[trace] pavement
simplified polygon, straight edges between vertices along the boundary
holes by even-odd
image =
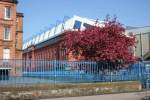
[[[142,100],[140,99],[146,95],[150,95],[150,91],[149,93],[141,92],[137,92],[135,93],[127,93],[113,94],[99,95],[93,96],[89,96],[75,97],[68,97],[62,98],[48,99],[41,99],[44,100]]]

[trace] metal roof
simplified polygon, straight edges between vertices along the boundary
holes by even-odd
[[[139,27],[132,29],[126,30],[127,33],[133,32],[135,34],[147,33],[150,32],[150,26],[147,26],[143,27]]]
[[[65,30],[74,30],[74,25],[76,21],[77,21],[81,22],[81,26],[80,29],[83,30],[87,27],[84,26],[84,24],[92,25],[91,26],[95,25],[96,20],[85,18],[77,16],[73,16],[73,17],[62,23],[61,23],[55,27],[51,28],[52,29],[45,31],[47,32],[44,32],[41,34],[34,37],[23,44],[23,50],[24,50],[32,45],[36,45],[48,40],[63,33]],[[98,26],[103,26],[103,24],[104,26],[103,21],[98,21]]]
[[[74,27],[76,21],[80,22],[81,24],[80,30],[84,30],[86,27],[83,25],[87,24],[93,26],[95,25],[96,21],[97,20],[82,17],[76,16],[72,16],[74,17],[70,18],[64,22],[61,23],[42,33],[34,37],[23,44],[23,50],[24,50],[32,45],[37,45],[46,41],[60,35],[61,34],[65,31],[68,30],[75,30]],[[150,32],[150,26],[146,26],[144,27],[138,27],[130,28],[126,29],[126,32],[127,34],[131,32],[135,34],[146,33]],[[98,21],[97,25],[100,26],[104,26],[103,21]]]

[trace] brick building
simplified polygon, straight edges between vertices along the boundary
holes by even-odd
[[[17,0],[0,0],[0,59],[22,59],[22,40],[23,36],[22,38],[23,30],[23,13],[20,13],[16,12],[16,6],[18,2]]]
[[[60,38],[63,34],[64,30],[81,30],[91,25],[95,25],[96,20],[89,19],[80,17],[79,16],[75,16],[62,23],[55,27],[43,33],[24,43],[23,48],[23,59],[41,60],[74,60],[74,58],[70,55],[66,55],[66,51],[64,50],[59,46],[60,42]],[[126,28],[126,34],[130,33],[131,32],[135,33],[136,37],[136,38],[138,41],[138,42],[135,49],[134,50],[135,56],[140,57],[141,57],[145,60],[149,60],[150,58],[150,27],[148,26],[146,27],[138,27]],[[103,22],[98,22],[97,24],[100,26],[104,25],[103,24]]]
[[[54,27],[47,31],[41,34],[34,37],[30,40],[24,43],[23,46],[23,59],[41,60],[76,60],[70,55],[66,55],[66,50],[62,49],[60,46],[60,39],[63,34],[64,31],[67,30],[81,30],[85,29],[85,28],[93,25],[97,22],[96,26],[97,25],[102,26],[103,24],[104,23],[100,21],[98,22],[95,20],[81,17],[77,16],[73,16],[73,17],[62,23],[61,23],[55,27]]]

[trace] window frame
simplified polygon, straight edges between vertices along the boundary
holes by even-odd
[[[7,20],[11,20],[11,18],[12,12],[11,7],[7,6],[5,6],[4,11],[4,19]],[[7,15],[8,13],[7,12],[9,11],[9,16]],[[8,9],[9,9],[9,10],[8,10]]]
[[[11,39],[11,28],[7,26],[8,27],[4,27],[4,34],[3,39],[7,41],[10,41]],[[6,38],[6,30],[9,34],[8,35],[8,38]]]

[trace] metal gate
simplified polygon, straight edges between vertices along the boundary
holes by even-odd
[[[141,81],[143,85],[142,85],[145,90],[144,95],[144,99],[142,100],[149,100],[150,96],[150,61],[144,61],[141,66],[142,70],[142,80]],[[143,65],[143,66],[142,67],[142,65]]]
[[[144,87],[149,90],[150,88],[150,61],[145,61],[144,64],[143,77],[142,83],[143,82],[144,83]]]

